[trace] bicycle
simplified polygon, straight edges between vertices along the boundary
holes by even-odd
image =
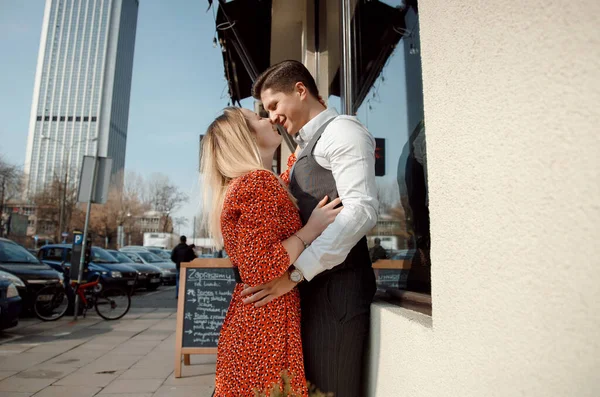
[[[116,320],[122,318],[129,310],[131,303],[130,296],[124,288],[116,287],[112,287],[104,288],[100,281],[99,274],[94,281],[78,284],[74,281],[71,282],[70,288],[73,296],[78,295],[80,299],[80,304],[83,309],[83,317],[85,318],[87,311],[94,308],[100,317],[106,320]],[[62,285],[56,285],[52,286],[47,286],[41,289],[36,296],[33,307],[37,317],[45,321],[54,321],[60,319],[66,314],[69,307],[69,295],[67,289]]]

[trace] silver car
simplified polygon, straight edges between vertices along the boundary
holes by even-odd
[[[165,260],[150,252],[145,250],[134,251],[128,249],[119,251],[126,255],[135,262],[155,266],[161,269],[163,284],[175,285],[176,281],[177,273],[175,264],[169,260]]]

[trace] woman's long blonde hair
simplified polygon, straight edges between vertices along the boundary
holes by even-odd
[[[247,121],[240,108],[228,107],[223,110],[223,114],[219,116],[210,124],[205,135],[202,139],[201,162],[201,172],[203,179],[203,221],[217,249],[223,248],[223,241],[221,227],[221,216],[223,204],[229,183],[234,179],[256,170],[264,170],[259,149],[256,142],[255,136],[250,129]]]

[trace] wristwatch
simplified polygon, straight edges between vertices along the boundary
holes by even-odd
[[[293,265],[289,268],[288,273],[289,279],[293,282],[297,284],[303,281],[304,280],[304,276],[301,270],[296,268]]]

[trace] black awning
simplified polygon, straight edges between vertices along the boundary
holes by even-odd
[[[219,2],[216,22],[218,39],[221,46],[225,73],[229,88],[229,94],[233,103],[238,103],[243,99],[251,96],[251,90],[254,79],[263,71],[270,66],[271,17],[272,7],[272,0],[236,0],[228,2]]]
[[[234,103],[251,96],[251,89],[255,77],[270,66],[270,55],[272,0],[233,0],[228,2],[220,1],[216,19],[218,37],[223,53],[225,76],[228,82],[229,94]],[[404,18],[406,10],[390,6],[380,1],[371,1],[359,0],[353,19],[353,26],[358,34],[354,57],[355,64],[354,105],[355,111],[362,103],[406,29]],[[330,95],[340,95],[339,68],[330,87]],[[407,4],[417,3],[413,0],[408,0]]]
[[[401,9],[387,5],[379,1],[359,1],[353,18],[352,25],[355,33],[352,38],[356,41],[353,57],[354,83],[353,114],[357,111],[381,72],[386,62],[393,52],[395,47],[406,31],[405,18],[406,9]],[[339,68],[330,86],[330,95],[340,96],[340,72]]]

